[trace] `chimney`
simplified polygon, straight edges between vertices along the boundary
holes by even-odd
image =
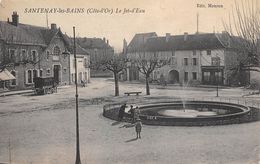
[[[186,31],[184,34],[184,41],[186,41],[188,37],[188,33]]]
[[[127,42],[124,38],[123,43],[123,54],[125,55],[127,52]]]
[[[106,42],[106,38],[104,37],[103,36],[103,41]]]
[[[166,33],[166,42],[168,42],[170,38],[171,34],[170,33]]]
[[[54,23],[52,23],[51,26],[51,30],[56,30],[57,29],[57,25]]]
[[[12,23],[14,26],[18,26],[19,22],[19,16],[15,10],[12,15]]]
[[[106,41],[107,45],[109,45],[109,40]]]

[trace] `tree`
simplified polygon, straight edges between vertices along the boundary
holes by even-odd
[[[238,1],[234,0],[234,8],[232,8],[232,13],[229,17],[229,21],[223,21],[223,25],[225,30],[231,35],[230,40],[235,47],[238,53],[240,53],[242,57],[238,63],[230,69],[233,75],[238,76],[240,80],[242,75],[247,71],[258,71],[258,69],[254,69],[254,67],[259,66],[259,59],[258,55],[259,47],[258,49],[260,38],[260,9],[258,4],[258,0],[242,0]]]
[[[146,55],[142,56],[140,54],[138,59],[132,59],[132,63],[135,63],[138,70],[141,73],[145,76],[146,86],[146,95],[150,95],[150,93],[149,80],[150,76],[154,70],[160,68],[168,63],[168,59],[159,58],[155,53],[153,54]]]
[[[126,69],[127,65],[127,60],[122,56],[124,55],[118,54],[114,54],[113,56],[109,55],[105,57],[105,55],[102,59],[95,61],[97,62],[91,62],[91,68],[98,70],[102,69],[103,70],[108,70],[112,72],[114,76],[115,90],[115,96],[119,96],[119,73]]]

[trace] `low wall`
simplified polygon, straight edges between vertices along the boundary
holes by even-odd
[[[150,125],[176,126],[210,126],[219,125],[236,124],[248,122],[256,121],[260,120],[259,117],[260,119],[259,109],[251,107],[251,108],[241,105],[228,103],[218,102],[214,102],[196,101],[195,103],[209,103],[215,104],[219,103],[218,105],[232,106],[234,107],[241,108],[241,112],[240,112],[233,114],[221,115],[206,117],[184,118],[173,117],[161,116],[151,116],[143,114],[142,115],[142,111],[147,109],[150,107],[159,105],[161,104],[152,104],[143,106],[139,106],[141,112],[140,116],[139,116],[142,121],[143,124]],[[117,104],[109,104],[104,106],[103,111],[103,116],[117,121],[118,113],[121,104],[119,103]],[[130,115],[126,113],[125,116],[125,121],[131,120],[130,119]],[[178,104],[181,102],[171,102],[174,103]]]

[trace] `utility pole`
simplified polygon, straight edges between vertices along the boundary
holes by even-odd
[[[219,70],[220,64],[220,58],[217,58],[217,93],[216,97],[219,97],[219,80],[220,68]]]
[[[74,48],[74,54],[75,70],[75,77],[76,93],[75,95],[76,99],[76,160],[75,164],[81,164],[80,155],[79,134],[79,125],[78,110],[78,90],[77,75],[77,66],[76,51],[75,33],[75,27],[73,27],[73,32]]]
[[[11,158],[12,160],[11,155],[11,145],[10,136],[9,138],[8,146],[9,150],[9,164],[13,163],[12,162],[12,161]]]

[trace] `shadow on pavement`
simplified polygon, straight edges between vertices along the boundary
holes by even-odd
[[[139,138],[135,138],[125,141],[126,143],[135,141]]]
[[[114,126],[117,125],[121,123],[120,121],[115,121],[117,122],[114,122],[110,125]]]
[[[118,128],[125,128],[123,127],[127,128],[130,128],[135,126],[135,124],[127,123],[129,124],[126,124]]]

